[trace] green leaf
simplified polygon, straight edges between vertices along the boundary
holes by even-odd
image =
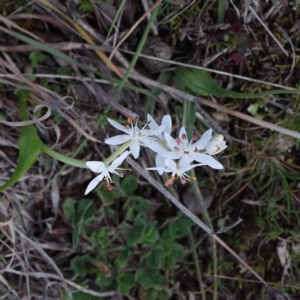
[[[101,288],[105,288],[109,286],[113,283],[114,279],[114,277],[113,276],[107,277],[105,276],[103,272],[98,272],[97,275],[96,282]]]
[[[121,187],[126,194],[126,195],[130,196],[130,195],[134,194],[134,193],[138,187],[138,182],[137,184],[136,177],[133,175],[127,175],[122,181],[121,183]]]
[[[126,247],[125,249],[122,249],[119,254],[116,260],[116,265],[120,268],[125,268],[127,264],[128,261],[129,251]]]
[[[139,242],[143,244],[147,244],[147,245],[155,243],[158,239],[159,238],[159,234],[157,230],[154,225],[147,225],[144,229],[140,238],[140,240]]]
[[[129,273],[120,273],[117,278],[118,286],[118,290],[119,290],[121,294],[128,294],[133,286],[134,286],[135,282],[135,278],[133,274]]]
[[[175,264],[181,262],[184,256],[184,249],[182,246],[182,245],[175,243],[176,244],[171,244],[170,250],[170,254],[165,257],[164,262],[164,269],[169,269],[173,268]]]
[[[74,250],[77,246],[79,242],[79,239],[80,237],[78,232],[73,232],[72,235],[72,245]]]
[[[80,217],[85,220],[87,220],[93,216],[94,216],[95,212],[95,207],[94,209],[93,204],[90,199],[83,199],[79,201],[77,208],[77,212]]]
[[[104,228],[103,228],[97,232],[93,232],[92,236],[91,237],[91,243],[94,245],[98,245],[102,247],[103,248],[105,248],[110,244],[111,240],[108,234],[106,229]]]
[[[140,299],[151,300],[166,300],[170,298],[170,295],[165,290],[160,287],[157,288],[141,287],[139,290]]]
[[[91,261],[92,259],[90,255],[84,255],[82,256],[77,256],[71,260],[71,269],[73,270],[75,274],[79,276],[84,275],[86,275],[88,271],[87,264],[87,263]]]
[[[31,62],[32,67],[35,68],[37,67],[38,62],[43,62],[47,57],[46,55],[38,52],[31,52],[29,56],[29,58]]]
[[[33,125],[27,125],[22,128],[21,134],[18,141],[19,149],[19,157],[16,169],[9,180],[5,184],[0,187],[0,192],[6,189],[11,186],[19,180],[36,161],[43,145],[43,143],[39,137],[35,128]],[[20,109],[21,117],[23,121],[28,120],[27,108],[26,103],[26,96],[23,94],[20,98]]]
[[[150,206],[150,203],[146,201],[146,200],[141,197],[133,197],[135,198],[130,198],[130,202],[132,207],[137,211],[143,213],[148,211]]]
[[[179,238],[183,236],[186,236],[188,232],[188,228],[194,224],[189,218],[185,217],[182,217],[178,219],[170,224],[168,228],[169,228],[169,232],[172,237],[175,238]]]
[[[181,85],[183,85],[185,88],[198,95],[212,95],[218,97],[241,98],[260,98],[266,96],[278,94],[299,94],[300,90],[295,89],[293,90],[273,90],[260,93],[241,93],[229,90],[224,89],[217,84],[209,74],[209,73],[203,70],[189,68],[183,67],[178,67],[175,72],[176,77]]]
[[[162,244],[163,244],[165,249],[169,249],[170,248],[170,244],[172,243],[175,238],[170,234],[170,232],[169,228],[167,228],[163,230],[162,237]],[[169,250],[165,250],[165,254],[167,254]]]
[[[136,245],[134,244],[138,243],[139,239],[139,233],[141,232],[135,229],[132,229],[126,236],[126,241],[127,245],[131,246],[132,245]]]
[[[142,286],[146,286],[153,287],[153,286],[162,284],[164,280],[164,278],[160,273],[158,270],[151,270],[139,269],[135,274],[135,281],[142,285]]]
[[[108,206],[113,204],[114,203],[116,199],[120,197],[120,195],[119,191],[115,189],[109,190],[107,189],[106,184],[105,186],[101,186],[101,188],[96,190],[97,192],[104,204]]]
[[[76,211],[75,210],[75,203],[73,199],[69,198],[68,198],[64,201],[63,206],[63,211],[66,218],[71,221],[75,215]]]
[[[154,270],[162,268],[164,261],[164,254],[162,250],[152,250],[150,255],[146,257],[145,262],[146,262],[146,266],[151,270]]]

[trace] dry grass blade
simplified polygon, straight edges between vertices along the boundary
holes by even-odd
[[[189,68],[203,70],[209,72],[234,78],[256,83],[263,84],[265,85],[287,90],[295,90],[295,88],[290,87],[279,84],[271,83],[273,82],[268,82],[263,80],[259,80],[252,78],[244,76],[238,75],[223,71],[221,71],[209,68],[183,63],[170,60],[163,59],[143,54],[140,54],[141,57],[143,57],[147,58],[151,60],[155,60],[167,63],[171,65],[181,66]],[[133,55],[135,54],[134,52],[122,49],[119,51]]]
[[[231,115],[247,121],[254,124],[261,126],[263,128],[267,128],[284,134],[295,138],[300,139],[300,133],[296,131],[285,128],[265,121],[256,118],[236,111],[227,108],[221,105],[214,103],[203,98],[195,97],[195,99],[198,103],[214,108]]]
[[[43,0],[38,0],[36,1],[40,3],[51,9],[57,13],[65,19],[71,24],[74,26],[74,27],[82,37],[84,39],[91,45],[95,45],[95,43],[92,38],[88,35],[88,33],[75,22],[56,7],[57,6],[52,5],[49,1]],[[107,64],[111,70],[117,74],[120,78],[123,78],[123,75],[115,64],[111,63],[109,63],[109,59],[106,55],[106,54],[101,51],[95,50],[96,54],[103,60],[103,62]],[[58,7],[60,6],[58,3]]]
[[[18,298],[19,298],[18,295],[15,290],[11,287],[7,281],[3,276],[4,275],[0,274],[0,282],[6,286],[12,294],[13,294]],[[6,299],[8,299],[7,297]]]
[[[221,111],[232,115],[239,118],[247,121],[254,124],[282,133],[295,138],[300,139],[300,133],[296,131],[284,128],[280,126],[261,120],[239,112],[231,110],[223,106],[213,102],[205,99],[201,97],[197,97],[188,93],[179,90],[152,80],[133,73],[129,76],[138,81],[142,82],[151,86],[159,88],[169,93],[190,101],[195,101],[201,104],[217,109]],[[219,131],[227,138],[228,136],[230,140],[234,140],[225,133]]]
[[[59,43],[44,43],[50,48],[51,48],[62,51],[69,51],[79,49],[97,50],[105,52],[109,52],[112,50],[112,46],[91,45],[85,43],[65,42],[61,42]],[[18,45],[10,46],[12,45],[4,46],[0,46],[0,51],[3,52],[24,52],[41,50],[37,47],[32,45],[25,44],[23,45]]]
[[[250,4],[249,7],[250,10],[257,19],[269,34],[272,38],[277,44],[283,53],[287,56],[289,56],[288,52],[286,51],[278,40],[268,28],[266,25],[256,13],[254,9],[253,9]]]
[[[22,32],[40,42],[43,42],[43,40],[37,36],[21,27],[16,24],[8,19],[0,15],[0,21],[6,25],[9,28],[13,27],[14,28]]]
[[[122,44],[134,30],[147,15],[159,5],[162,1],[163,0],[158,0],[151,8],[142,15],[139,19],[130,29],[125,36],[121,39],[112,52],[109,57],[108,64],[109,65],[111,61],[111,60],[115,53],[119,48]]]
[[[94,76],[91,74],[90,76],[92,89],[90,89],[94,94],[95,96],[100,98],[101,100],[102,101],[108,105],[111,105],[111,107],[125,116],[133,120],[137,120],[140,118],[137,114],[118,103],[117,100],[107,94],[101,87],[101,86],[96,84],[95,81]]]
[[[65,279],[53,274],[38,272],[28,272],[26,273],[14,270],[15,269],[8,268],[6,271],[9,273],[15,274],[23,276],[29,276],[37,278],[41,278],[54,279],[59,281],[63,281],[63,283],[67,284],[71,287],[75,288],[77,291],[81,291],[87,294],[97,297],[111,297],[115,295],[117,293],[113,291],[101,293],[87,288],[75,283],[72,281]]]

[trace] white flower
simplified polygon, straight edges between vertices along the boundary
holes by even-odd
[[[205,153],[212,155],[216,154],[222,151],[227,148],[226,141],[225,143],[223,135],[219,134],[214,134],[214,135],[205,147]]]
[[[161,125],[165,125],[165,129],[164,130],[162,134],[157,135],[158,139],[163,140],[165,140],[164,134],[163,133],[167,133],[170,134],[172,130],[172,120],[170,115],[164,115],[161,122]],[[149,125],[147,126],[149,126],[151,130],[157,129],[159,126],[156,122],[149,113],[147,116],[147,120]]]
[[[122,144],[128,141],[131,141],[129,146],[130,150],[134,157],[134,158],[138,158],[140,150],[140,145],[148,147],[154,151],[157,152],[161,150],[160,145],[151,137],[161,134],[165,128],[165,125],[158,126],[156,129],[145,129],[146,125],[141,129],[136,125],[138,124],[133,125],[131,120],[129,120],[131,125],[124,126],[115,121],[108,118],[109,123],[116,128],[127,134],[124,135],[120,135],[106,139],[105,143],[111,145],[117,145]]]
[[[120,166],[124,160],[128,155],[130,151],[126,151],[123,153],[118,157],[107,167],[103,162],[95,161],[90,161],[86,162],[87,167],[91,170],[96,173],[100,173],[100,175],[99,175],[92,180],[89,184],[85,192],[85,195],[89,193],[92,190],[104,179],[107,181],[107,186],[110,191],[112,188],[110,182],[112,182],[112,180],[109,173],[116,174],[120,176],[122,175],[115,171],[118,170],[124,170],[126,169],[118,168],[119,164]]]
[[[173,159],[181,159],[184,157],[189,157],[190,161],[191,162],[195,160],[203,165],[207,165],[215,169],[223,169],[223,166],[216,160],[212,157],[210,155],[204,153],[207,145],[211,139],[212,134],[212,130],[210,129],[205,132],[199,140],[193,143],[196,139],[194,136],[189,143],[186,132],[185,127],[181,127],[179,134],[179,138],[174,139],[167,133],[165,133],[165,137],[169,148],[172,151],[161,153],[162,157]],[[210,146],[209,151],[213,150]],[[214,142],[213,146],[215,147],[216,143]]]
[[[170,178],[165,183],[167,186],[173,184],[176,175],[181,178],[181,183],[184,184],[188,181],[191,179],[189,178],[196,179],[194,178],[185,173],[187,172],[194,168],[198,166],[201,166],[203,164],[196,164],[190,165],[190,160],[188,156],[183,156],[177,163],[173,160],[169,158],[165,159],[164,163],[165,164],[160,167],[155,167],[145,169],[147,170],[158,170],[169,173],[172,173]]]
[[[161,122],[161,125],[165,125],[165,128],[163,132],[156,137],[160,140],[163,141],[164,146],[166,142],[164,133],[166,133],[170,134],[172,130],[172,120],[170,115],[164,115]],[[156,166],[156,167],[160,167],[164,165],[164,162],[166,158],[162,157],[160,153],[166,152],[167,148],[166,150],[161,144],[158,145],[161,145],[160,149],[156,149],[159,151],[154,151],[158,153],[157,154],[155,158]],[[147,116],[148,126],[153,130],[159,127],[159,126],[149,113]],[[161,175],[163,174],[163,170],[157,170],[158,174]]]

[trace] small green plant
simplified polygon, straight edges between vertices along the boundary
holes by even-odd
[[[90,0],[80,0],[78,6],[78,8],[81,13],[88,14],[93,12],[94,10],[94,8]]]
[[[40,52],[31,52],[29,56],[29,60],[30,58],[32,68],[37,68],[38,64],[39,63],[44,62],[46,60],[47,56],[44,54]]]
[[[70,221],[73,229],[72,236],[73,248],[79,247],[80,236],[94,247],[94,251],[88,254],[78,255],[72,259],[70,267],[77,276],[79,281],[84,278],[89,277],[89,284],[97,284],[102,291],[116,289],[122,294],[128,294],[133,287],[138,287],[139,295],[143,295],[144,299],[152,300],[169,298],[167,291],[170,281],[168,277],[177,264],[181,264],[186,254],[183,246],[176,242],[179,238],[185,238],[189,229],[194,222],[180,213],[172,219],[167,220],[164,225],[158,224],[148,214],[150,203],[135,193],[138,187],[135,176],[129,176],[121,180],[116,176],[117,181],[114,189],[108,193],[105,185],[101,186],[98,193],[102,200],[102,205],[98,206],[86,198],[76,202],[72,199],[67,199],[63,205],[64,216]],[[115,208],[115,201],[120,197],[125,197],[122,214],[123,219],[117,228],[102,224],[101,220],[113,219],[116,213]],[[133,265],[138,266],[135,272],[125,270],[131,269]]]

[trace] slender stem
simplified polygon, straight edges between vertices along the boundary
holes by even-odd
[[[44,144],[41,149],[41,151],[50,156],[66,164],[76,167],[83,168],[87,168],[86,163],[85,161],[80,160],[69,157],[58,152],[52,149]]]
[[[197,200],[198,204],[202,209],[202,214],[206,224],[210,227],[211,230],[213,230],[213,226],[209,215],[206,208],[205,207],[202,194],[198,186],[197,181],[191,181],[191,185],[195,196],[196,202]],[[216,241],[211,236],[210,238],[212,245],[213,270],[214,274],[218,274],[218,261],[217,252]],[[218,289],[218,279],[215,275],[214,279],[213,298],[215,300],[218,298],[217,287]],[[191,170],[191,174],[195,177],[195,174],[194,170]]]
[[[106,165],[104,166],[108,166],[109,164],[110,163],[125,151],[129,146],[131,141],[128,141],[123,144],[114,152],[106,159],[105,159],[103,163]]]
[[[194,238],[192,234],[190,227],[188,230],[188,240],[192,251],[193,257],[195,264],[196,274],[199,284],[200,291],[202,296],[202,300],[206,300],[206,296],[205,292],[204,285],[201,274],[200,265],[200,263],[197,255],[196,246],[194,242]]]

